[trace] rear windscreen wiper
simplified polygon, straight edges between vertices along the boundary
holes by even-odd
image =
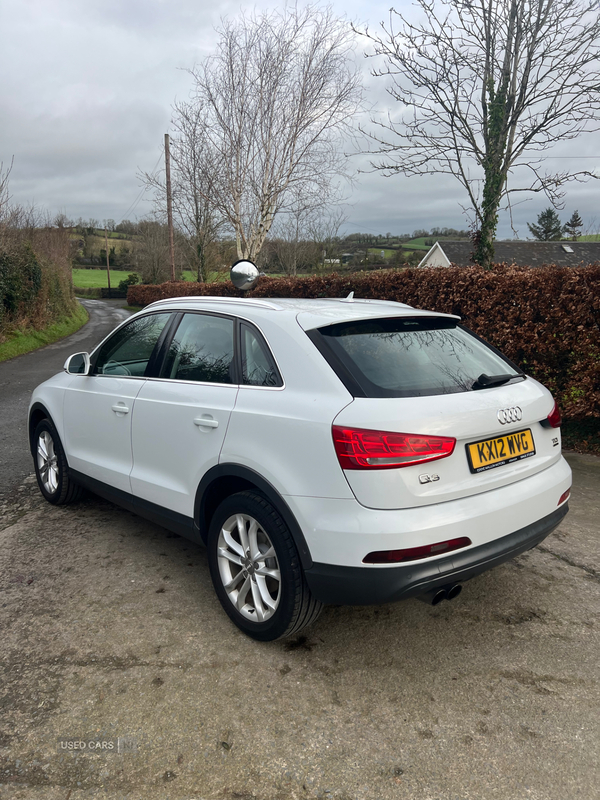
[[[508,382],[513,378],[518,376],[510,374],[504,374],[489,376],[486,374],[482,373],[473,384],[471,388],[474,390],[489,388],[502,385]]]

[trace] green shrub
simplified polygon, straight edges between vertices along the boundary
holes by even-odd
[[[17,330],[41,330],[57,321],[73,315],[77,307],[72,290],[68,230],[55,228],[14,229],[6,227],[0,230],[0,343]]]
[[[9,318],[17,313],[21,306],[33,303],[42,286],[42,268],[29,244],[24,244],[12,252],[5,251],[0,253],[0,319]]]
[[[126,279],[124,279],[119,283],[118,288],[121,291],[127,291],[129,287],[140,283],[140,276],[135,272],[133,273],[129,273]]]

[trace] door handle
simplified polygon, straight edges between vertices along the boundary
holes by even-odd
[[[125,414],[129,413],[129,409],[130,410],[127,406],[119,404],[116,404],[112,406],[112,410],[116,413],[120,413]]]
[[[194,424],[199,427],[204,427],[217,428],[219,423],[216,419],[206,417],[206,418],[194,418]]]

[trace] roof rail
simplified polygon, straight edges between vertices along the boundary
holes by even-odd
[[[348,303],[360,303],[369,304],[401,306],[407,308],[413,308],[408,304],[397,301],[384,299],[355,297],[352,291],[348,296],[343,298],[337,297],[333,297],[315,298],[315,299],[341,302]]]
[[[205,301],[213,303],[218,302],[247,305],[275,310],[280,309],[277,305],[264,300],[236,297],[216,296],[198,295],[200,296],[189,295],[189,296],[166,298],[150,303],[146,308],[154,307],[161,304],[171,303],[175,301],[179,303],[186,302],[200,302]]]

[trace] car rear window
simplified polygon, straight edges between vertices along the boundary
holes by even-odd
[[[370,397],[398,397],[427,396],[471,391],[480,375],[511,375],[510,379],[523,379],[523,373],[497,351],[451,319],[441,317],[372,319],[333,324],[308,333],[350,391],[355,395]]]

